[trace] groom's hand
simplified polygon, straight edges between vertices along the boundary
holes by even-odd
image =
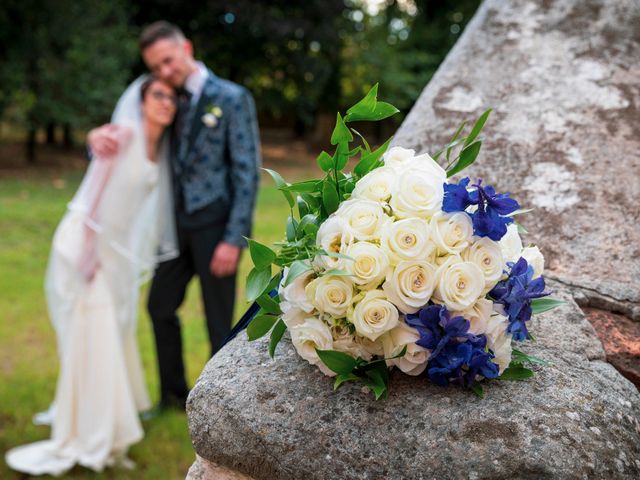
[[[220,242],[215,249],[210,264],[210,270],[213,275],[217,277],[223,277],[231,275],[236,272],[241,249],[237,246],[226,242]]]
[[[114,124],[107,124],[91,130],[87,137],[87,141],[93,154],[102,159],[111,159],[116,156],[120,148],[121,138],[119,127]]]

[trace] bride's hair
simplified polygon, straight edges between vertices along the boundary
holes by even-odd
[[[144,101],[149,88],[154,82],[159,80],[158,77],[152,76],[148,76],[143,82],[140,87],[140,98],[141,102],[145,102]]]
[[[172,39],[180,41],[185,40],[184,34],[180,28],[170,22],[164,21],[157,21],[146,27],[142,32],[139,39],[139,47],[141,52],[152,45],[157,41],[163,39]]]

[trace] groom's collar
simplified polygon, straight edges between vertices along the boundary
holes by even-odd
[[[208,77],[212,74],[202,62],[196,62],[196,70],[187,77],[184,88],[190,93],[193,102],[197,102],[207,81]]]

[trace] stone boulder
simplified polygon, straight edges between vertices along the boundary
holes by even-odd
[[[567,296],[566,306],[538,317],[532,327],[538,341],[525,349],[553,364],[537,370],[535,378],[521,382],[494,381],[486,384],[484,400],[456,387],[439,387],[396,372],[392,375],[390,395],[387,400],[377,401],[359,385],[346,385],[334,392],[331,380],[298,357],[288,338],[282,341],[274,361],[268,357],[266,340],[248,343],[244,334],[229,344],[209,362],[189,397],[187,406],[194,449],[206,462],[257,479],[460,479],[533,478],[537,479],[636,478],[640,475],[640,395],[632,384],[620,376],[612,366],[605,362],[603,349],[579,307]],[[211,476],[194,478],[235,478]]]

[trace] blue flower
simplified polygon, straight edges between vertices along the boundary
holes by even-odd
[[[488,237],[495,241],[499,241],[507,231],[507,225],[513,222],[512,218],[507,216],[520,208],[517,201],[509,197],[509,194],[497,194],[492,186],[483,187],[481,178],[475,185],[476,190],[468,191],[467,187],[470,181],[467,176],[457,184],[444,184],[443,211],[449,213],[466,210],[470,205],[477,205],[477,210],[471,214],[475,235],[481,237]]]
[[[508,332],[512,334],[513,338],[518,341],[524,341],[528,336],[526,322],[530,320],[532,315],[531,303],[533,299],[547,296],[551,292],[545,292],[545,282],[543,276],[533,279],[533,269],[522,256],[516,263],[508,263],[511,269],[508,278],[498,283],[489,293],[495,302],[503,305],[509,320]]]
[[[494,357],[493,353],[486,349],[486,337],[482,335],[475,335],[468,332],[470,322],[460,316],[451,318],[447,308],[441,305],[431,305],[424,308],[417,313],[407,315],[406,322],[418,331],[420,338],[416,343],[431,351],[426,373],[430,380],[439,385],[446,385],[451,382],[457,383],[470,388],[478,374],[490,378],[497,378],[499,371],[498,366],[491,361]]]

